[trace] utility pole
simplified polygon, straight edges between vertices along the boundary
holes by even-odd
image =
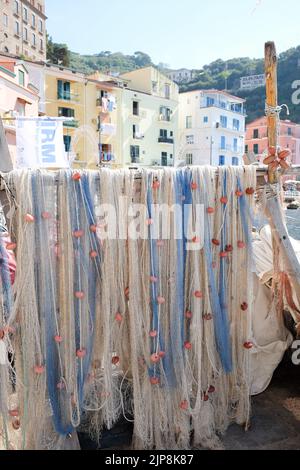
[[[265,44],[265,64],[266,86],[266,101],[268,108],[276,110],[278,103],[277,72],[277,63],[278,65],[276,50],[274,42],[269,42]],[[278,134],[278,128],[277,126],[279,117],[276,111],[268,113],[267,117],[268,133],[268,140],[269,148],[273,146],[276,150],[276,154],[277,156]],[[270,184],[278,183],[278,171],[273,169],[272,167],[269,167],[269,180]]]

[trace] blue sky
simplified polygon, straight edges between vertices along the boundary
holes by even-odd
[[[164,62],[175,68],[183,67],[198,68],[218,58],[226,59],[243,56],[263,57],[264,41],[275,40],[278,53],[300,44],[299,24],[300,12],[300,0],[285,0],[280,2],[276,0],[46,0],[46,7],[48,18],[48,31],[56,42],[66,42],[72,51],[91,54],[106,50],[131,54],[138,50],[148,53],[155,63]]]

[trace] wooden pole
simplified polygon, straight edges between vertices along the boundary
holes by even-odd
[[[278,104],[277,74],[277,56],[275,44],[274,42],[267,42],[265,45],[265,64],[266,86],[266,102],[269,107],[276,108]],[[277,151],[278,138],[277,133],[277,116],[275,113],[271,115],[268,115],[267,119],[268,133],[268,139],[269,147],[275,147]],[[270,166],[268,176],[269,174],[269,183],[273,184],[278,182],[278,171],[271,168]]]

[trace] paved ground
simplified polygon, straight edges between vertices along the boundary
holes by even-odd
[[[287,355],[275,374],[272,382],[267,391],[260,395],[253,398],[251,428],[247,433],[236,424],[230,427],[223,441],[224,445],[226,449],[237,450],[256,449],[265,450],[300,450],[300,366],[293,366],[288,355]],[[104,432],[101,444],[101,449],[112,449],[117,450],[126,449],[130,449],[132,431],[132,427],[129,423],[121,422],[113,430]],[[96,449],[95,445],[81,436],[81,444],[83,449]]]

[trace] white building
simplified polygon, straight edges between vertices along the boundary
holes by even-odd
[[[179,118],[178,111],[178,86],[167,77],[153,67],[147,67],[121,75],[127,86],[123,88],[121,108],[122,120],[120,137],[123,143],[121,160],[122,165],[165,166],[174,166],[178,145],[178,122]]]
[[[242,157],[244,153],[245,137],[245,100],[234,96],[224,91],[212,90],[197,90],[179,94],[179,154],[177,163],[185,162],[186,164],[203,165],[208,164],[215,165],[237,165],[242,164]]]
[[[167,75],[169,78],[170,79],[177,83],[182,83],[191,81],[195,76],[195,71],[183,68],[182,69],[174,70],[169,70],[167,74]]]

